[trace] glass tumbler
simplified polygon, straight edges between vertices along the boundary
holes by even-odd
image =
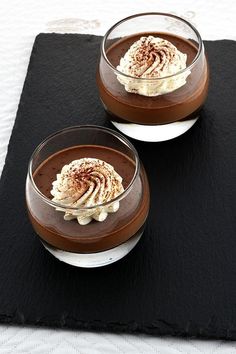
[[[104,127],[88,125],[66,128],[46,138],[34,151],[29,163],[26,184],[26,199],[29,218],[35,231],[46,249],[58,259],[72,265],[82,267],[98,267],[112,263],[125,256],[138,242],[143,232],[149,209],[149,189],[148,180],[144,168],[134,147],[128,140],[119,133]],[[53,201],[51,193],[52,183],[57,177],[63,167],[72,161],[85,157],[100,159],[112,165],[122,178],[124,190],[117,197],[106,202],[88,207],[82,205],[74,207]],[[115,203],[120,206],[117,211],[109,214],[104,221],[92,220],[88,225],[81,225],[75,220],[64,220],[65,213],[76,214],[89,213],[108,208]]]
[[[97,84],[101,100],[111,122],[123,133],[138,140],[154,142],[172,139],[182,134],[192,127],[198,118],[200,110],[207,96],[209,71],[204,49],[204,45],[200,35],[196,28],[186,20],[172,14],[160,13],[144,13],[128,17],[113,25],[107,32],[102,40],[100,58],[97,73]],[[172,43],[178,50],[187,55],[186,67],[176,72],[158,77],[151,77],[129,74],[122,69],[121,60],[132,44],[141,38],[151,36],[162,38]],[[146,57],[142,59],[147,67],[153,65],[159,61],[162,66],[168,65],[168,55],[161,49],[157,52],[150,50],[145,52]]]

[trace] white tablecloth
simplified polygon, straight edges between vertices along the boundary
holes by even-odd
[[[235,23],[236,7],[236,2],[232,0],[217,1],[209,0],[183,0],[179,1],[173,0],[118,0],[82,0],[0,0],[0,175],[2,170],[21,92],[34,39],[38,32],[66,32],[89,33],[103,35],[112,24],[122,18],[135,13],[151,11],[168,12],[174,13],[187,19],[197,26],[204,39],[236,39]],[[186,353],[197,354],[202,353],[227,354],[236,353],[236,342],[214,341],[204,341],[192,339],[160,338],[143,335],[112,334],[52,329],[45,329],[29,327],[0,325],[0,353],[77,353],[84,354],[113,353],[157,353],[173,354]]]

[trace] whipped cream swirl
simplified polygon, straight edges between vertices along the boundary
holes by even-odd
[[[57,178],[52,184],[53,187],[51,193],[53,197],[53,201],[62,205],[62,208],[58,207],[55,209],[65,212],[64,219],[67,220],[71,220],[76,218],[79,224],[84,225],[90,223],[93,219],[101,222],[107,218],[108,214],[116,212],[119,208],[119,201],[114,202],[105,206],[97,207],[95,206],[97,205],[105,203],[115,198],[124,191],[122,183],[122,178],[114,169],[111,165],[99,159],[91,158],[84,158],[75,160],[62,168],[61,173],[57,174]],[[66,207],[79,208],[76,210],[66,209]],[[82,208],[92,207],[96,207],[88,210]]]
[[[168,77],[186,68],[187,55],[181,52],[169,41],[158,37],[150,36],[146,37],[144,36],[134,43],[120,60],[120,63],[116,69],[125,74],[134,77],[132,78],[126,77],[121,75],[117,75],[117,78],[121,84],[123,84],[127,92],[135,93],[146,96],[156,96],[171,92],[182,86],[186,83],[186,77],[190,74],[190,70],[173,77]],[[144,79],[148,80],[137,80],[140,78]],[[152,79],[161,79],[159,80],[150,80]]]

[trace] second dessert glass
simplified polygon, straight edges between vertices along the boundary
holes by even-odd
[[[149,208],[149,187],[147,177],[143,166],[134,147],[128,140],[118,133],[104,127],[84,125],[62,130],[48,137],[35,149],[29,163],[26,185],[26,198],[29,217],[34,228],[45,248],[60,260],[70,264],[82,267],[96,267],[106,265],[114,262],[126,255],[136,244],[142,235]],[[86,157],[100,159],[112,165],[123,179],[124,192],[108,202],[90,207],[74,207],[62,205],[53,201],[50,192],[52,188],[52,183],[60,172],[62,167],[74,160]],[[119,208],[116,212],[109,214],[106,220],[102,222],[94,220],[87,225],[81,225],[75,220],[64,220],[64,213],[86,213],[99,208],[109,207],[114,202],[119,204]]]
[[[102,41],[100,59],[97,74],[97,83],[101,100],[110,120],[121,132],[136,139],[146,141],[161,141],[174,138],[184,133],[195,123],[199,116],[199,112],[206,98],[208,89],[208,67],[205,55],[203,42],[199,33],[194,26],[185,20],[175,15],[162,13],[145,13],[131,16],[122,20],[111,27],[105,35]],[[117,69],[121,59],[133,43],[143,36],[150,35],[163,38],[175,45],[178,50],[187,54],[187,60],[186,67],[174,74],[165,77],[151,78],[143,78],[125,74]],[[167,92],[160,92],[157,96],[148,97],[141,94],[127,92],[124,84],[137,88],[143,87],[147,92],[154,88],[170,86],[185,79],[185,84],[178,88]]]

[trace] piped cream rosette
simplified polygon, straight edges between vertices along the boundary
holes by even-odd
[[[170,42],[162,38],[151,36],[146,37],[144,36],[134,43],[120,60],[120,64],[117,66],[117,70],[127,75],[132,76],[132,78],[118,74],[117,77],[118,81],[124,86],[126,91],[146,96],[157,96],[171,92],[181,87],[186,83],[186,78],[190,75],[190,70],[171,77],[173,75],[186,68],[187,55],[181,52]],[[141,78],[146,80],[138,80]],[[161,80],[154,80],[159,78]]]
[[[112,203],[105,206],[95,207],[98,205],[111,201],[124,191],[122,183],[122,178],[114,169],[111,165],[101,160],[93,158],[83,158],[81,159],[75,160],[62,168],[61,173],[57,174],[57,179],[52,183],[53,187],[51,192],[53,199],[51,200],[63,206],[55,208],[57,210],[65,212],[64,219],[69,220],[76,219],[80,225],[85,225],[91,222],[93,219],[101,222],[105,220],[109,213],[115,213],[119,208],[119,201],[112,202]],[[66,209],[69,208],[79,208],[77,209]]]

